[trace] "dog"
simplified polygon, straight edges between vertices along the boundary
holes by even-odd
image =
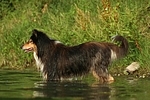
[[[128,43],[127,39],[122,36],[118,35],[114,37],[114,41],[116,42],[120,42],[119,46],[116,44],[104,42],[88,42],[84,43],[74,46],[67,46],[62,43],[61,42],[54,39],[49,38],[46,34],[36,29],[32,29],[32,34],[28,42],[23,45],[22,48],[25,52],[33,52],[34,58],[36,62],[36,64],[38,68],[41,72],[44,80],[48,81],[55,80],[61,80],[70,78],[74,77],[83,76],[89,73],[92,73],[95,78],[99,81],[104,82],[114,81],[114,78],[109,74],[108,69],[109,64],[114,60],[117,59],[121,58],[127,55],[128,49]]]

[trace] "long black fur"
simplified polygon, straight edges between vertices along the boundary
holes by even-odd
[[[61,43],[57,43],[56,40],[50,38],[44,33],[35,29],[32,31],[32,35],[30,38],[37,47],[37,51],[36,54],[38,58],[44,66],[42,70],[43,76],[46,76],[46,79],[47,81],[52,80],[60,80],[63,78],[68,78],[76,76],[81,76],[86,74],[90,72],[93,72],[93,75],[99,80],[107,81],[109,77],[108,67],[111,61],[123,57],[127,54],[128,48],[128,43],[126,39],[124,37],[120,36],[116,36],[113,40],[121,42],[121,45],[119,46],[116,45],[111,43],[91,42],[84,43],[76,46],[67,46]]]

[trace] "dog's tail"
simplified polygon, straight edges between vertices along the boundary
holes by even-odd
[[[115,59],[121,58],[127,55],[129,46],[128,43],[127,39],[122,36],[118,35],[114,37],[113,36],[113,41],[119,43],[116,47],[112,47],[111,50],[111,58],[112,60]]]

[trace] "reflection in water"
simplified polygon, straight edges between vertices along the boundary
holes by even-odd
[[[77,81],[75,82],[53,82],[45,83],[43,82],[35,83],[35,92],[34,90],[33,95],[34,97],[49,98],[63,98],[61,97],[65,98],[69,97],[79,99],[84,99],[89,100],[93,99],[100,100],[109,100],[111,93],[111,89],[110,89],[108,84],[93,84],[90,86],[86,83],[81,82]]]
[[[115,77],[115,82],[111,84],[104,84],[96,83],[90,84],[93,82],[96,80],[92,80],[92,77],[88,76],[88,78],[86,79],[74,81],[58,82],[48,82],[50,83],[39,82],[41,77],[39,77],[39,73],[31,73],[28,71],[24,72],[26,71],[6,70],[0,70],[0,100],[49,100],[53,99],[58,100],[149,100],[150,96],[150,77],[144,78],[137,78],[130,76],[125,76]]]

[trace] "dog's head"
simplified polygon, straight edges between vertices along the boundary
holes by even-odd
[[[26,52],[37,52],[37,48],[40,48],[41,49],[46,45],[50,43],[51,39],[44,33],[35,29],[33,31],[32,29],[32,34],[28,42],[25,43],[22,47],[22,49]]]
[[[22,47],[22,49],[26,52],[36,52],[37,50],[37,44],[36,46],[38,39],[37,37],[38,33],[37,35],[38,31],[34,29],[32,32],[32,34],[30,38]]]

